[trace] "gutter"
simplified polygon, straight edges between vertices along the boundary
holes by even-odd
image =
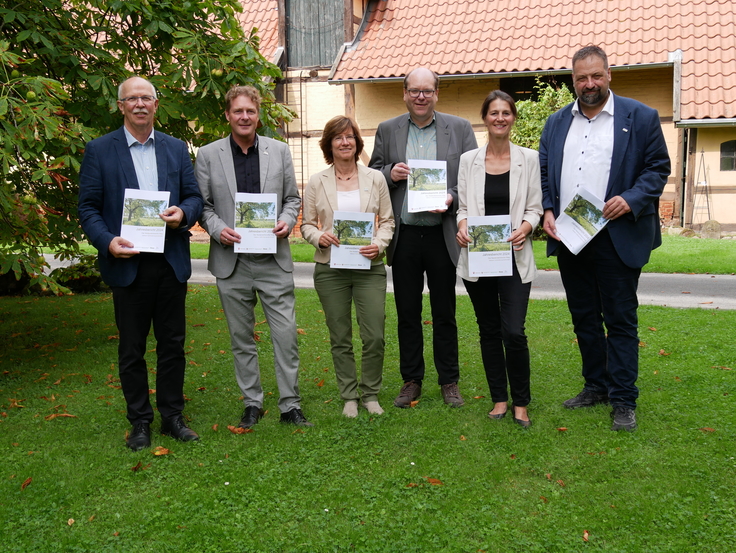
[[[712,119],[693,119],[681,120],[675,123],[676,128],[699,128],[730,127],[736,127],[736,118],[716,118]]]
[[[440,80],[453,80],[476,79],[530,76],[548,76],[564,74],[570,74],[572,69],[559,69],[555,70],[508,71],[502,72],[490,72],[467,74],[439,75]],[[354,83],[374,83],[403,82],[404,76],[350,79],[334,79],[334,75],[337,71],[337,66],[341,59],[341,55],[334,64],[327,82],[334,85]],[[610,66],[611,72],[618,72],[632,70],[660,68],[668,68],[673,66],[674,62],[670,61],[666,62],[645,63],[641,64],[620,66]]]

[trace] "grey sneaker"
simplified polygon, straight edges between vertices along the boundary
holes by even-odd
[[[402,387],[398,396],[394,401],[394,406],[400,408],[406,408],[411,406],[411,402],[419,398],[421,394],[421,385],[411,381],[405,383]]]
[[[636,418],[634,409],[622,406],[615,406],[612,413],[613,421],[612,430],[614,431],[625,430],[631,432],[637,428]]]
[[[576,396],[563,402],[564,406],[569,409],[574,409],[584,407],[590,407],[599,404],[609,404],[609,399],[607,394],[601,394],[583,389],[577,396]]]
[[[452,407],[460,407],[464,405],[464,401],[459,391],[457,383],[450,383],[448,384],[441,385],[441,393],[445,404],[449,405]]]

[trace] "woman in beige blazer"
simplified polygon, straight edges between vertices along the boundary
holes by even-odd
[[[488,417],[502,420],[508,409],[508,387],[511,391],[513,420],[524,428],[532,425],[526,409],[530,401],[530,367],[529,352],[524,328],[531,282],[537,274],[530,237],[543,212],[539,162],[537,151],[516,146],[509,141],[510,132],[516,118],[516,107],[514,101],[508,94],[498,90],[490,93],[482,105],[481,114],[489,134],[489,142],[487,146],[463,154],[460,161],[458,183],[457,240],[462,249],[456,272],[462,277],[474,308],[479,328],[482,359],[494,406]],[[513,275],[494,277],[471,277],[468,268],[468,245],[472,242],[468,233],[467,216],[510,215],[512,231],[509,239],[513,248]]]
[[[388,188],[384,177],[379,171],[357,164],[363,145],[357,126],[349,117],[337,116],[327,123],[319,144],[329,167],[311,176],[303,200],[302,236],[316,248],[314,278],[315,288],[321,301],[330,333],[331,349],[339,391],[344,403],[343,415],[354,419],[358,413],[359,388],[362,395],[362,405],[372,414],[382,414],[383,410],[378,402],[378,393],[381,387],[385,342],[384,338],[385,316],[386,273],[383,261],[384,252],[393,237],[394,220]],[[331,248],[340,246],[340,241],[333,231],[333,214],[338,211],[376,213],[372,243],[359,249],[359,253],[372,261],[369,270],[330,268]],[[361,378],[359,385],[352,343],[352,306],[354,302],[362,341]]]

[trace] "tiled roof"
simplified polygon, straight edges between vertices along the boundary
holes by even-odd
[[[666,63],[670,52],[682,50],[681,119],[736,118],[736,10],[733,0],[663,0],[644,6],[642,0],[537,0],[533,2],[508,0],[380,0],[353,47],[344,53],[336,68],[334,81],[402,77],[410,68],[426,64],[442,75],[449,75],[570,69],[571,55],[581,47],[594,42],[607,52],[611,66]]]
[[[279,45],[278,32],[278,0],[241,0],[243,7],[243,12],[237,15],[242,24],[246,35],[249,35],[251,31],[254,27],[258,29],[257,34],[260,39],[260,44],[259,51],[267,60],[272,61],[275,52]]]

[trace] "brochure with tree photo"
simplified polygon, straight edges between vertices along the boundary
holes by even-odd
[[[608,221],[603,216],[603,208],[605,203],[579,184],[571,201],[556,220],[556,233],[572,254],[576,255],[604,228]]]
[[[410,174],[408,178],[408,198],[407,209],[409,213],[425,212],[440,209],[446,209],[447,191],[447,161],[423,160],[408,159],[408,163],[410,170]]]
[[[159,215],[168,208],[170,192],[166,191],[151,191],[135,189],[125,189],[121,230],[120,236],[134,244],[134,249],[140,252],[157,253],[163,253],[165,240],[166,226],[165,222]]]
[[[235,220],[234,229],[241,237],[240,243],[234,243],[234,252],[239,253],[249,253],[272,254],[277,253],[277,238],[273,231],[275,227],[277,218],[276,207],[277,195],[272,193],[261,194],[247,193],[236,193],[235,204]]]
[[[512,246],[511,242],[507,241],[511,234],[511,223],[509,215],[500,215],[496,216],[472,216],[467,218],[468,231],[471,241],[468,247],[468,259],[469,275],[475,277],[498,276],[508,276],[513,274],[512,265],[513,261]]]
[[[332,232],[340,242],[339,246],[331,246],[330,268],[370,270],[371,260],[359,253],[361,247],[370,245],[374,234],[375,214],[371,213],[340,211],[334,211]]]

